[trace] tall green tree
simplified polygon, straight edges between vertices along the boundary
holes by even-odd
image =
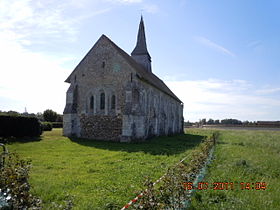
[[[207,122],[208,125],[210,125],[214,124],[214,120],[210,118]]]
[[[203,125],[206,125],[206,119],[204,118],[205,119],[201,119],[200,123]]]
[[[56,112],[50,109],[48,109],[44,111],[43,114],[44,121],[52,122],[56,122],[58,115]]]

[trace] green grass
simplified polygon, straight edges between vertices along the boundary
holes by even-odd
[[[280,131],[233,130],[220,130],[221,135],[215,150],[215,158],[210,166],[204,182],[208,182],[210,187],[213,182],[235,182],[234,190],[216,190],[210,189],[198,191],[192,199],[192,208],[195,209],[280,209]],[[264,182],[268,185],[266,190],[246,189],[242,190],[239,182],[246,182],[251,183],[260,182]],[[189,129],[187,133],[193,135],[204,135],[213,131],[202,129]]]
[[[24,159],[28,159],[32,160],[32,168],[30,176],[30,182],[32,186],[32,193],[43,200],[44,209],[58,209],[52,202],[64,205],[67,200],[72,200],[74,205],[73,209],[119,209],[135,196],[138,191],[143,190],[143,184],[146,176],[151,177],[154,181],[163,175],[169,166],[174,164],[187,155],[202,141],[203,135],[197,135],[188,134],[171,137],[163,137],[155,138],[150,141],[142,143],[120,143],[96,141],[79,139],[71,139],[61,136],[62,129],[54,129],[53,131],[45,132],[40,139],[35,139],[32,141],[21,139],[21,142],[13,142],[8,145],[9,150],[17,152]]]

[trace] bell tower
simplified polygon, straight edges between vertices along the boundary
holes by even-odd
[[[151,57],[148,52],[146,43],[145,32],[144,23],[142,15],[141,14],[141,18],[138,31],[137,41],[136,46],[134,49],[131,54],[132,58],[138,63],[142,65],[148,72],[152,72],[151,67]]]

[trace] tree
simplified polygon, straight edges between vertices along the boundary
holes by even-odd
[[[57,117],[56,122],[63,122],[63,115],[58,114]]]
[[[56,122],[58,115],[56,112],[50,109],[48,109],[44,111],[43,114],[44,121],[52,122]]]
[[[214,121],[214,124],[220,124],[220,120],[218,119]]]
[[[206,118],[202,119],[198,122],[202,125],[206,125],[206,119],[204,119]]]
[[[210,125],[214,124],[214,120],[210,118],[207,122],[208,125]]]
[[[184,122],[184,126],[192,126],[194,124],[188,121],[186,122]]]
[[[249,121],[247,120],[245,121],[243,121],[242,124],[245,125],[249,125]]]
[[[240,125],[243,123],[239,120],[235,119],[223,119],[222,121],[221,119],[221,124],[225,124],[236,125]]]
[[[20,115],[20,113],[15,111],[9,110],[11,111],[6,112],[6,114],[15,116]]]
[[[39,111],[36,115],[36,116],[40,121],[44,121],[44,118],[42,113],[40,112]]]

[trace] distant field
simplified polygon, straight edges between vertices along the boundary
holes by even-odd
[[[211,188],[213,182],[234,182],[234,189],[215,190],[211,189],[199,190],[192,200],[192,205],[193,209],[280,209],[280,131],[239,130],[220,130],[221,135],[215,150],[215,158],[210,166],[208,173],[204,182],[207,182]],[[188,129],[188,134],[197,135],[204,135],[212,131],[208,129]],[[267,186],[266,190],[256,190],[255,182],[265,182]],[[244,185],[240,182],[250,183],[249,189],[241,189]]]
[[[229,130],[258,130],[263,131],[261,130],[266,131],[280,131],[280,128],[278,127],[262,127],[246,126],[206,126],[202,128],[208,129],[212,129]]]
[[[50,132],[43,132],[42,140],[22,143],[18,142],[9,144],[8,147],[10,151],[16,151],[22,158],[32,160],[32,168],[30,176],[30,180],[32,187],[32,193],[42,198],[44,205],[44,209],[58,209],[58,205],[62,205],[66,206],[70,199],[73,203],[73,209],[119,209],[137,194],[134,194],[143,189],[143,183],[146,176],[151,177],[154,181],[163,175],[169,166],[174,164],[187,155],[200,143],[206,133],[202,135],[198,134],[188,134],[171,137],[160,137],[144,143],[119,143],[96,141],[71,139],[61,136],[62,129],[55,129]]]

